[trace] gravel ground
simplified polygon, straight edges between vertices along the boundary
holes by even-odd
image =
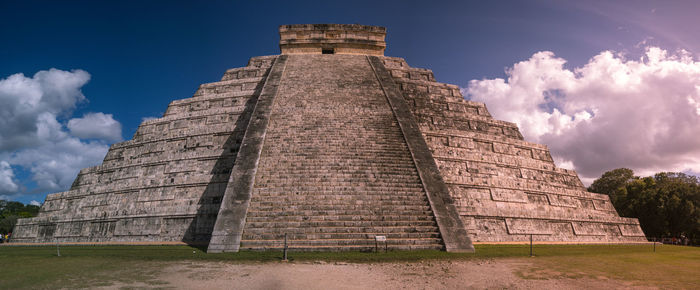
[[[610,280],[604,277],[568,278],[563,273],[549,272],[526,273],[530,279],[524,279],[518,273],[528,270],[531,262],[526,259],[500,259],[494,260],[460,261],[431,261],[411,263],[382,263],[370,264],[306,262],[250,263],[237,264],[221,262],[182,262],[165,264],[153,282],[148,284],[117,284],[106,287],[107,289],[152,287],[182,289],[620,289],[641,288],[627,281]]]

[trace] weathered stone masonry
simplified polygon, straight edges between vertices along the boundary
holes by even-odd
[[[252,58],[247,67],[228,70],[220,82],[201,85],[192,98],[173,101],[162,118],[143,122],[131,140],[112,145],[102,164],[81,171],[69,191],[48,195],[37,218],[19,220],[14,232],[14,242],[53,242],[57,239],[63,242],[146,241],[185,241],[191,243],[208,243],[225,188],[252,110],[271,63],[276,56]]]
[[[611,203],[608,196],[587,192],[575,172],[556,167],[546,146],[524,141],[515,124],[492,119],[484,104],[464,100],[457,86],[436,82],[430,70],[409,67],[403,59],[386,57],[382,59],[400,86],[405,98],[412,106],[413,112],[454,199],[468,231],[476,242],[526,241],[532,233],[535,241],[602,242],[621,242],[646,241],[637,219],[619,217]]]
[[[219,82],[201,85],[193,97],[172,102],[162,118],[143,122],[132,140],[112,145],[101,165],[82,170],[69,191],[49,195],[36,218],[18,220],[13,239],[20,242],[183,242],[209,245],[209,252],[280,248],[286,233],[292,248],[311,250],[360,250],[374,247],[374,235],[386,235],[391,249],[443,249],[459,251],[471,250],[471,240],[479,242],[526,241],[532,234],[536,241],[585,242],[640,242],[646,240],[636,219],[618,217],[607,196],[586,192],[575,172],[555,167],[546,146],[525,142],[516,125],[492,119],[484,104],[464,100],[457,86],[436,82],[430,70],[409,67],[402,58],[383,57],[385,28],[371,26],[323,24],[280,26],[282,56],[253,57],[246,67],[228,70]]]

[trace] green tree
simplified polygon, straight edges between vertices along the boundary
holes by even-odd
[[[9,215],[7,216],[3,216],[0,220],[0,234],[4,234],[11,233],[13,229],[17,222],[18,216],[13,215]]]
[[[37,216],[40,209],[40,206],[30,205],[26,205],[20,202],[0,200],[0,234],[6,234],[12,232],[18,218],[26,218],[33,217]]]
[[[665,218],[667,222],[667,232],[669,236],[679,237],[682,234],[689,235],[698,234],[700,230],[700,201],[700,183],[696,176],[691,176],[681,173],[657,173],[655,177],[657,184],[658,198],[664,210]]]
[[[616,207],[619,200],[624,200],[627,193],[626,188],[627,183],[635,178],[633,170],[626,168],[619,168],[604,173],[601,177],[597,179],[588,187],[588,191],[598,193],[609,195],[611,200]]]
[[[629,181],[625,188],[626,196],[617,200],[616,208],[621,216],[634,217],[638,218],[641,226],[645,233],[649,237],[662,237],[667,236],[666,232],[667,222],[664,217],[663,210],[663,206],[658,197],[656,180],[650,177],[639,178]]]
[[[635,217],[639,219],[642,228],[648,237],[679,237],[683,234],[697,244],[700,239],[700,182],[697,177],[681,173],[660,172],[651,177],[635,177],[632,169],[620,168],[605,173],[588,188],[590,191],[609,195],[615,207],[621,216]]]

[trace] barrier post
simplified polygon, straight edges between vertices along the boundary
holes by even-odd
[[[288,251],[287,234],[288,233],[285,233],[284,240],[283,257],[283,261],[288,261],[287,251]]]

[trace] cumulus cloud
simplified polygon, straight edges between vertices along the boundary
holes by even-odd
[[[0,194],[10,194],[18,191],[19,187],[15,182],[14,177],[14,173],[9,163],[5,161],[0,161]]]
[[[39,201],[33,200],[28,204],[36,206],[41,206],[41,203]]]
[[[110,147],[105,142],[85,142],[73,137],[67,137],[52,143],[47,143],[40,146],[19,151],[12,154],[8,159],[13,165],[18,165],[29,169],[32,175],[31,178],[42,191],[56,191],[68,189],[77,175],[80,169],[92,166],[100,163]]]
[[[110,114],[98,113],[85,114],[82,118],[70,119],[65,126],[58,120],[70,118],[77,104],[86,100],[80,89],[90,80],[90,74],[81,70],[66,71],[55,69],[39,71],[32,77],[27,77],[22,74],[15,74],[0,80],[0,147],[0,194],[16,197],[29,191],[36,192],[56,191],[68,189],[80,169],[99,164],[108,150],[108,142],[121,141],[121,125]],[[21,185],[30,180],[17,180],[12,167],[20,167],[30,173],[30,179],[35,183],[28,189]]]
[[[112,114],[106,114],[99,112],[101,113],[90,113],[86,114],[81,118],[76,118],[69,120],[67,127],[69,128],[72,135],[84,139],[102,139],[110,141],[122,141],[121,125],[118,121],[114,120]]]
[[[90,80],[90,75],[86,72],[79,69],[71,72],[54,69],[46,71],[40,71],[31,78],[26,77],[21,73],[12,75],[0,81],[0,105],[0,151],[10,151],[20,148],[37,145],[43,141],[39,133],[40,118],[49,119],[54,119],[61,114],[69,114],[71,110],[75,108],[76,104],[86,99],[79,89]]]
[[[644,55],[638,59],[627,59],[622,55],[606,50],[590,59],[584,66],[572,69],[564,68],[566,61],[547,51],[535,53],[530,59],[515,64],[506,71],[507,79],[472,80],[464,91],[465,96],[475,101],[485,102],[495,118],[516,122],[527,140],[548,145],[559,166],[571,167],[579,172],[585,182],[589,182],[608,170],[620,167],[629,167],[642,176],[659,171],[700,171],[700,64],[686,51],[672,53],[657,47],[647,47]]]
[[[160,117],[148,116],[150,117],[143,117],[141,121],[144,122],[157,119]]]

